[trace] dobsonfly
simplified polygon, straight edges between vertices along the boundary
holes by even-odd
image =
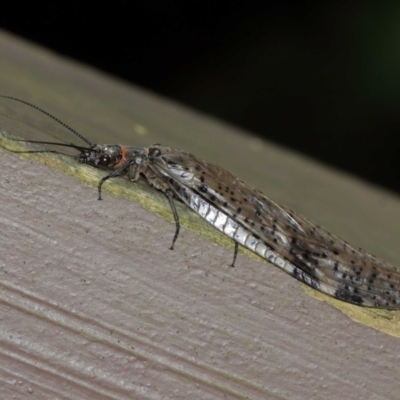
[[[233,240],[235,244],[232,267],[235,263],[239,244],[252,251],[297,279],[315,289],[341,300],[361,306],[390,309],[400,309],[400,272],[392,265],[376,258],[360,248],[356,248],[283,205],[279,205],[258,190],[251,187],[221,167],[208,163],[188,152],[155,144],[145,148],[117,145],[101,145],[92,143],[79,133],[52,115],[40,108],[23,100],[8,96],[0,96],[25,104],[36,109],[61,124],[87,144],[89,148],[65,144],[60,145],[76,148],[81,153],[74,157],[78,162],[112,170],[98,183],[98,197],[101,201],[101,190],[105,180],[126,174],[133,183],[142,177],[153,187],[166,195],[174,217],[176,227],[171,246],[172,250],[179,234],[180,227],[178,214],[174,202],[175,197],[221,232]],[[49,142],[37,142],[45,144],[60,144]]]

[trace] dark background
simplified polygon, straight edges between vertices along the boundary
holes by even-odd
[[[399,132],[400,121],[400,3],[357,1],[353,2],[319,1],[310,2],[294,1],[264,2],[262,6],[249,2],[229,1],[104,1],[30,2],[14,0],[3,4],[0,16],[0,27],[70,57],[91,65],[216,117],[252,131],[259,135],[391,189],[400,192]]]

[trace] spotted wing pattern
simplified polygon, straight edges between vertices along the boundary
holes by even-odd
[[[148,166],[158,177],[168,183],[174,194],[193,210],[222,232],[243,246],[253,251],[301,281],[316,289],[342,300],[359,305],[391,309],[400,308],[400,273],[395,267],[378,259],[359,248],[354,247],[285,206],[277,204],[258,190],[251,187],[220,167],[208,163],[185,151],[160,146],[161,155],[153,160]]]

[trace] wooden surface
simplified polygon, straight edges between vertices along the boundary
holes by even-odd
[[[334,399],[398,399],[400,393],[398,312],[367,313],[365,309],[313,299],[300,283],[269,264],[245,254],[239,255],[236,269],[229,268],[233,250],[216,243],[222,237],[205,227],[194,214],[178,206],[184,225],[174,251],[168,250],[174,230],[164,197],[117,179],[110,185],[99,203],[94,185],[102,172],[66,162],[47,165],[0,148],[2,172],[0,187],[1,250],[0,273],[0,379],[3,399]],[[184,148],[226,168],[274,198],[285,202],[341,236],[399,265],[400,202],[397,197],[335,172],[234,129],[139,90],[27,44],[4,33],[0,35],[0,93],[23,98],[50,111],[96,142],[119,142],[141,146],[156,142]],[[0,100],[0,127],[10,133],[25,136],[39,131],[72,141],[72,137],[41,114],[16,103]],[[353,320],[364,317],[371,327]]]

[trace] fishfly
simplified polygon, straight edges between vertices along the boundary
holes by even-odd
[[[315,289],[341,300],[361,306],[390,309],[400,309],[400,272],[392,265],[376,258],[360,248],[356,248],[287,207],[274,202],[260,191],[250,186],[219,166],[208,163],[188,152],[155,144],[145,148],[117,145],[101,145],[92,143],[73,129],[39,107],[19,99],[8,96],[0,96],[22,103],[34,108],[60,123],[86,143],[90,147],[62,144],[76,149],[81,152],[75,157],[78,162],[112,170],[98,183],[98,197],[101,201],[101,190],[105,180],[126,174],[133,183],[142,177],[153,187],[165,194],[171,207],[176,227],[171,246],[172,250],[178,237],[180,228],[179,218],[174,202],[174,197],[178,199],[213,226],[234,241],[235,245],[232,267],[235,262],[239,245],[252,251],[297,279]],[[39,142],[45,144],[59,144],[48,142]]]

